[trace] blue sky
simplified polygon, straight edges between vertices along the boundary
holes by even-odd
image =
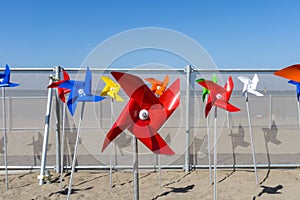
[[[283,1],[275,0],[215,0],[181,1],[177,0],[121,1],[65,0],[28,0],[24,1],[10,0],[0,0],[1,10],[0,25],[1,29],[0,38],[0,66],[3,67],[7,63],[12,67],[51,67],[55,65],[61,65],[67,67],[79,67],[90,51],[100,43],[114,35],[127,30],[145,27],[160,27],[175,30],[192,38],[204,47],[219,68],[268,68],[279,69],[295,63],[300,63],[300,1],[294,0]],[[120,60],[117,65],[130,65],[130,62]],[[175,59],[174,67],[184,67]],[[160,62],[154,59],[144,62]],[[156,57],[164,60],[163,56]],[[150,56],[145,55],[146,60]],[[139,54],[139,59],[143,58]]]

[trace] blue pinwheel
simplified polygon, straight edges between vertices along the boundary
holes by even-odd
[[[6,67],[4,73],[1,73],[0,76],[0,86],[2,89],[2,95],[3,101],[2,99],[3,107],[3,129],[4,135],[3,139],[4,147],[4,155],[5,173],[5,179],[6,191],[8,188],[8,178],[7,159],[7,143],[6,124],[6,114],[5,95],[5,88],[8,87],[15,87],[19,85],[20,84],[12,83],[10,81],[10,69],[8,65],[6,63]]]
[[[13,83],[10,82],[10,69],[8,65],[6,63],[6,67],[4,73],[0,74],[0,87],[14,87],[19,86],[19,84]]]
[[[299,103],[300,93],[300,83],[292,80],[290,80],[287,82],[296,86],[296,89],[297,99]]]
[[[68,108],[72,116],[74,115],[78,102],[98,102],[106,98],[104,97],[91,94],[92,76],[88,66],[87,68],[85,79],[84,81],[67,80],[59,84],[58,87],[61,88],[70,89],[70,92],[67,103]]]

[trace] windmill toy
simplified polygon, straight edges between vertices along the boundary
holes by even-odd
[[[70,89],[62,88],[57,87],[62,83],[66,81],[70,80],[69,74],[63,69],[62,68],[63,78],[62,80],[56,81],[50,84],[47,88],[57,88],[57,94],[60,99],[64,104],[63,105],[63,109],[62,128],[62,132],[61,151],[61,160],[60,179],[60,189],[62,189],[62,176],[64,168],[64,152],[65,134],[65,126],[66,108],[66,104],[65,94],[66,96],[69,92],[70,94]]]
[[[107,134],[102,147],[102,153],[106,148],[106,147],[124,131],[127,129],[133,134],[133,153],[134,195],[135,200],[139,199],[138,168],[138,150],[137,139],[143,143],[146,147],[155,153],[167,155],[173,155],[174,152],[159,134],[158,131],[179,105],[180,99],[180,82],[177,78],[170,87],[158,98],[148,87],[140,77],[131,74],[119,72],[111,72],[112,75],[120,85],[129,98],[130,98],[127,104]]]
[[[114,116],[114,108],[113,103],[114,105],[114,100],[117,101],[122,102],[125,100],[117,94],[121,88],[120,85],[116,83],[108,77],[104,76],[101,77],[101,78],[105,83],[106,84],[102,91],[100,95],[103,96],[110,96],[111,98],[111,120],[113,124]],[[112,165],[113,167],[112,160],[112,156],[113,142],[110,146],[110,188],[112,188]]]
[[[3,111],[3,132],[4,138],[3,136],[4,150],[4,155],[5,173],[5,181],[6,191],[8,188],[8,178],[7,159],[7,142],[6,123],[6,113],[5,94],[5,88],[8,87],[15,87],[20,85],[15,83],[10,82],[10,74],[11,72],[9,67],[6,63],[6,67],[4,73],[1,73],[0,76],[0,86],[2,89],[2,97]]]
[[[249,108],[249,104],[248,93],[250,93],[257,96],[262,96],[264,95],[257,91],[256,92],[257,85],[259,81],[258,75],[256,74],[255,73],[252,79],[252,80],[247,77],[242,76],[238,76],[238,79],[244,84],[243,87],[242,95],[246,96],[245,97],[246,106],[247,112],[248,121],[250,138],[252,151],[253,165],[254,163],[255,179],[257,185],[258,183],[257,171],[256,166],[255,151],[253,139],[252,128],[250,113]]]
[[[282,69],[275,72],[274,71],[274,75],[279,76],[290,80],[287,82],[296,86],[297,100],[298,108],[298,112],[299,126],[300,128],[300,105],[299,101],[300,93],[300,64],[295,64]]]
[[[233,105],[229,103],[229,101],[234,85],[233,81],[231,76],[230,76],[227,81],[224,87],[223,87],[212,81],[201,79],[196,80],[197,83],[208,90],[209,90],[209,96],[208,96],[206,105],[205,110],[205,117],[207,118],[208,115],[213,106],[215,106],[214,119],[214,172],[214,199],[216,200],[217,198],[217,133],[216,129],[217,115],[217,107],[221,108],[230,112],[235,112],[240,111],[240,109]]]
[[[168,85],[169,81],[169,77],[167,74],[162,82],[154,78],[146,78],[145,80],[151,84],[151,91],[158,97],[160,97],[165,91]],[[159,172],[159,182],[160,186],[162,186],[161,181],[161,162],[159,154],[156,154],[156,159],[158,160]]]
[[[298,114],[299,126],[300,128],[300,104],[299,100],[300,96],[300,83],[292,80],[290,80],[287,82],[296,86],[297,103],[298,107]]]
[[[70,93],[67,101],[67,105],[70,112],[72,116],[74,115],[78,102],[82,102],[81,112],[80,117],[78,124],[76,140],[74,150],[72,165],[71,172],[68,189],[68,194],[67,199],[70,199],[73,178],[77,156],[77,149],[79,141],[80,135],[80,130],[81,124],[83,117],[85,102],[98,102],[106,98],[100,96],[94,95],[91,93],[92,79],[92,75],[90,70],[88,66],[86,72],[86,73],[84,81],[68,80],[62,81],[56,86],[59,88],[65,89],[69,89]]]
[[[210,128],[209,123],[209,118],[207,117],[206,116],[207,133],[207,145],[208,155],[209,171],[210,174],[209,179],[210,184],[212,184],[212,177],[211,160],[211,155],[210,150],[211,152],[210,148],[211,150],[210,143],[210,135],[209,126]],[[202,93],[202,98],[203,102],[207,101],[208,100],[207,96],[208,96],[210,92],[207,88],[203,88]],[[213,83],[217,83],[217,77],[214,73],[212,76],[212,81]]]

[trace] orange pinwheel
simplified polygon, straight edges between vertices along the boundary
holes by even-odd
[[[167,74],[162,82],[156,79],[152,78],[146,78],[145,80],[152,84],[151,91],[154,92],[155,95],[160,96],[163,94],[169,82],[169,77]]]

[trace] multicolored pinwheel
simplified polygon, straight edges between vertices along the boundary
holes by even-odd
[[[290,80],[287,82],[296,86],[296,93],[298,102],[299,102],[300,94],[300,83],[292,80]]]
[[[296,65],[292,65],[282,69],[275,72],[274,71],[274,75],[282,77],[287,79],[292,80],[296,82],[300,82],[300,64],[294,64]]]
[[[4,73],[1,73],[0,76],[0,87],[15,87],[20,85],[15,83],[10,82],[10,74],[11,72],[9,67],[6,63],[6,67]]]
[[[100,95],[103,96],[107,96],[107,95],[111,97],[113,100],[120,101],[124,101],[124,99],[119,96],[118,93],[120,89],[121,88],[119,84],[116,84],[113,80],[112,81],[109,77],[103,76],[101,78],[106,84]]]
[[[160,96],[163,94],[166,89],[169,82],[169,77],[167,74],[162,82],[156,79],[152,78],[146,78],[145,80],[152,84],[151,89],[155,94],[155,95]]]
[[[204,102],[207,95],[209,95],[210,91],[206,88],[203,88],[202,94],[202,98],[203,102]],[[217,77],[214,73],[212,76],[212,81],[213,83],[217,83]]]
[[[296,85],[297,99],[298,108],[298,112],[299,128],[300,126],[300,100],[299,102],[300,95],[300,91],[299,87],[300,81],[300,64],[295,64],[282,69],[275,72],[274,71],[274,75],[276,75],[284,78],[291,79],[288,81],[291,85],[292,84]]]
[[[74,115],[78,102],[98,102],[104,99],[104,97],[91,94],[92,76],[90,71],[88,67],[87,67],[85,79],[84,81],[67,80],[62,82],[58,84],[58,88],[70,89],[70,94],[68,98],[67,105],[72,116]]]
[[[2,91],[3,113],[3,127],[4,135],[3,139],[4,147],[4,154],[5,172],[5,177],[6,191],[8,188],[8,179],[7,160],[7,143],[6,124],[6,114],[5,95],[5,88],[8,87],[15,87],[19,85],[19,84],[14,83],[10,82],[10,69],[8,65],[6,63],[6,67],[4,73],[1,73],[0,76],[0,87],[2,87]]]
[[[209,94],[205,110],[205,116],[206,118],[208,114],[213,106],[215,106],[221,108],[230,112],[235,112],[240,111],[240,109],[229,103],[229,100],[234,86],[231,75],[227,81],[224,87],[224,88],[217,84],[212,81],[201,79],[196,80],[196,82],[208,90],[209,90]]]
[[[59,99],[60,97],[61,101],[65,103],[66,102],[65,99],[65,95],[69,93],[72,90],[65,88],[60,88],[59,85],[64,82],[70,80],[70,78],[67,72],[63,69],[62,68],[63,78],[64,79],[56,81],[50,84],[47,88],[57,88]]]
[[[212,183],[212,177],[211,160],[211,155],[210,150],[211,152],[210,141],[210,132],[209,128],[210,130],[209,123],[209,119],[207,116],[206,121],[207,128],[206,126],[207,132],[207,146],[208,156],[209,170],[210,176],[209,181],[211,185]],[[210,92],[207,88],[203,88],[202,93],[202,98],[203,102],[204,102],[206,98],[209,94]],[[213,74],[212,77],[212,81],[213,83],[217,83],[217,78],[216,74]]]
[[[108,145],[120,134],[126,129],[127,129],[153,152],[155,153],[172,155],[174,152],[161,137],[157,132],[179,105],[180,99],[180,82],[178,78],[158,99],[143,81],[142,79],[134,75],[118,72],[111,72],[112,76],[116,79],[130,99],[117,120],[107,134],[102,147],[102,153]]]
[[[242,94],[243,95],[245,95],[246,92],[253,94],[257,96],[264,96],[264,95],[257,91],[256,92],[257,85],[259,81],[258,75],[256,74],[255,73],[252,79],[252,80],[247,77],[242,76],[238,76],[238,79],[243,83],[244,83]]]

